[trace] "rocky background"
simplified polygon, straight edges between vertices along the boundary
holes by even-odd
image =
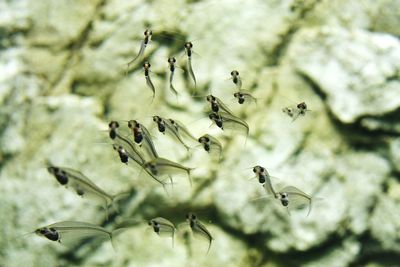
[[[1,0],[0,8],[0,266],[263,266],[399,266],[400,256],[400,4],[397,0],[328,1],[306,0],[141,1],[121,0]],[[138,170],[122,165],[107,140],[107,123],[111,120],[138,119],[150,127],[153,114],[179,119],[198,137],[207,132],[216,135],[224,145],[222,162],[218,163],[197,147],[188,156],[184,148],[152,130],[160,155],[196,168],[193,174],[194,185],[190,187],[185,177],[173,179],[178,183],[167,193],[151,179],[142,177]],[[183,40],[193,40],[194,48],[193,68],[197,77],[199,94],[213,93],[225,101],[233,111],[248,122],[251,131],[248,138],[211,126],[206,116],[204,99],[190,97],[191,82],[184,71],[175,76],[175,86],[180,94],[178,99],[167,89],[167,57],[173,53],[181,65],[185,63]],[[90,242],[67,248],[34,235],[21,236],[39,227],[63,220],[87,221],[111,229],[130,219],[133,227],[117,237],[117,250],[113,250],[109,242]],[[130,197],[120,203],[121,213],[113,213],[108,222],[100,205],[79,197],[58,185],[45,168],[47,161],[80,170],[108,192],[131,191]],[[276,178],[272,182],[294,185],[319,199],[308,218],[304,210],[292,212],[290,216],[282,206],[269,199],[254,200],[264,193],[248,168],[263,164]],[[179,234],[172,248],[170,240],[157,237],[142,220],[162,216],[180,224],[188,211],[195,211],[215,237],[210,253],[206,254],[207,244],[200,239],[189,243]],[[151,104],[151,92],[146,86],[140,61],[125,75],[126,63],[137,54],[144,29],[153,28],[154,38],[145,55],[152,63],[153,81],[157,90],[155,101]],[[231,99],[235,88],[229,77],[234,68],[243,76],[243,88],[251,90],[258,99],[257,104],[239,105]],[[282,107],[305,100],[311,111],[294,122],[282,112]]]

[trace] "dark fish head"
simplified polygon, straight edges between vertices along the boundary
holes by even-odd
[[[147,60],[145,63],[144,61],[143,68],[146,70],[150,69],[151,65]]]
[[[297,107],[298,109],[303,110],[307,110],[307,106],[305,102],[302,102],[298,104]]]
[[[259,165],[258,165],[254,167],[253,170],[254,172],[258,174],[263,173],[265,172],[265,168]]]
[[[215,113],[211,113],[210,112],[209,117],[219,128],[223,129],[223,121],[221,115],[218,114],[214,112]]]
[[[186,215],[186,219],[191,220],[196,220],[197,218],[197,216],[193,213],[191,212]]]
[[[52,167],[48,167],[48,171],[52,174],[54,175],[58,182],[62,185],[66,185],[68,182],[68,177],[66,173],[66,172],[61,169],[60,168],[51,166]]]
[[[128,127],[131,129],[135,127],[140,128],[140,126],[139,122],[138,122],[135,120],[129,120],[128,123]]]
[[[206,95],[206,100],[211,103],[216,101],[216,98],[212,95],[208,95],[207,97]]]
[[[185,49],[189,50],[193,48],[193,46],[192,42],[186,42],[184,45]]]
[[[53,228],[49,228],[45,227],[44,228],[40,228],[35,231],[36,234],[40,236],[43,236],[52,241],[58,241],[60,237],[58,232]]]
[[[289,202],[288,194],[286,192],[282,192],[281,194],[280,192],[280,200],[283,206],[288,206]]]
[[[170,65],[174,65],[176,62],[176,61],[175,57],[170,57],[168,58],[168,62]]]
[[[152,35],[152,31],[148,29],[147,28],[144,32],[144,36],[147,37],[153,36]]]
[[[84,194],[84,193],[83,189],[79,188],[78,189],[77,187],[76,192],[79,196],[83,196]]]
[[[205,136],[203,136],[199,138],[198,141],[198,142],[202,144],[206,144],[210,142],[210,141],[209,137]]]
[[[153,116],[153,121],[157,123],[161,121],[161,118],[158,116]]]
[[[115,129],[119,127],[119,123],[116,121],[111,121],[109,124],[109,128],[111,129]]]
[[[109,136],[111,139],[115,139],[117,134],[116,135],[116,130],[119,126],[119,123],[116,121],[111,121],[109,124]]]

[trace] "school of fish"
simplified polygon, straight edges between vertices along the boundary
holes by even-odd
[[[193,185],[192,176],[195,167],[182,165],[169,159],[160,156],[154,143],[150,130],[135,118],[128,121],[109,121],[108,126],[108,136],[111,141],[110,145],[124,165],[131,165],[141,170],[141,176],[146,176],[162,186],[168,194],[166,186],[174,184],[174,176],[179,175],[187,176],[188,184]],[[118,212],[118,200],[130,197],[128,191],[113,195],[96,185],[89,177],[77,170],[71,168],[54,165],[49,162],[47,169],[60,185],[68,189],[79,197],[88,198],[104,206],[106,219],[109,220],[109,206]],[[114,237],[127,228],[123,227],[110,230],[87,222],[73,221],[62,221],[37,228],[33,233],[52,241],[67,245],[71,240],[94,239],[110,240],[114,247]],[[166,118],[155,115],[151,118],[157,130],[163,135],[167,135],[177,143],[188,151],[194,147],[190,145],[195,143],[206,151],[212,159],[220,162],[223,157],[223,146],[217,138],[207,133],[197,137],[191,133],[184,123],[172,118]],[[293,186],[289,185],[278,188],[272,183],[270,174],[264,166],[256,165],[251,169],[261,185],[265,190],[265,196],[274,199],[290,212],[294,209],[308,208],[307,217],[310,213],[314,197]],[[190,212],[186,215],[185,221],[177,226],[167,218],[157,217],[148,220],[147,224],[156,235],[171,238],[173,247],[176,231],[187,231],[205,240],[208,244],[205,254],[210,251],[214,237],[204,222],[200,221],[196,213]],[[212,94],[203,97],[208,110],[207,118],[225,133],[240,133],[247,138],[250,133],[249,126],[243,118],[234,114],[223,100]],[[145,58],[146,48],[152,43],[153,30],[145,29],[138,53],[127,64],[126,75],[129,75],[129,70],[131,66],[141,61],[147,87],[151,90],[152,96],[151,104],[156,96],[157,90],[152,80],[151,63]],[[242,79],[237,70],[231,70],[230,75],[235,88],[233,95],[239,105],[257,103],[258,98],[254,97],[251,91],[242,89]],[[186,69],[193,86],[189,90],[193,98],[196,91],[197,83],[193,65],[193,41],[184,41],[181,46],[186,55]],[[281,109],[293,122],[310,111],[305,101]],[[167,59],[169,73],[168,86],[172,93],[178,97],[179,92],[173,83],[175,75],[177,60],[172,56]]]

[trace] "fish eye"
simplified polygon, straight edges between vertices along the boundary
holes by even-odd
[[[36,232],[37,232],[43,235],[47,233],[49,231],[45,228],[42,228],[35,231]]]
[[[151,226],[152,226],[152,222],[153,223],[151,219],[149,222],[148,220],[148,225]]]

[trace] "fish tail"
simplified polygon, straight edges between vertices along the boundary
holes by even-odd
[[[188,65],[189,73],[194,83],[196,89],[197,85],[196,78],[193,70],[191,61],[191,57],[189,57],[188,60]]]
[[[146,45],[145,46],[144,41],[142,41],[141,44],[140,49],[138,53],[132,60],[127,63],[127,69],[126,74],[128,73],[130,65],[136,61],[137,59],[143,55]]]
[[[178,93],[176,89],[174,88],[173,83],[174,72],[171,72],[170,77],[170,81],[169,79],[170,85],[169,83],[170,87],[169,85],[171,91],[176,95],[178,95]]]
[[[155,94],[155,89],[154,85],[151,80],[150,76],[146,76],[146,82],[150,89],[152,90],[153,94],[152,101],[154,100]]]

